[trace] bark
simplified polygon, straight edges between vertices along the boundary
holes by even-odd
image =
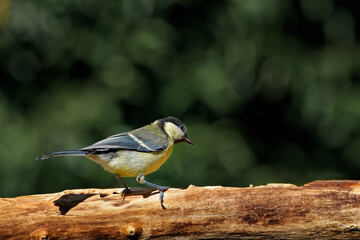
[[[159,204],[159,194],[154,193],[146,195],[146,191],[142,195],[128,196],[123,200],[121,195],[113,193],[118,189],[88,189],[64,191],[59,193],[35,195],[0,199],[0,239],[145,239],[149,238],[168,239],[207,239],[316,239],[360,239],[360,181],[341,180],[337,181],[315,181],[300,187],[289,184],[270,184],[263,186],[242,188],[232,187],[200,187],[190,186],[186,189],[170,189],[165,192],[164,204],[168,208],[164,211]]]

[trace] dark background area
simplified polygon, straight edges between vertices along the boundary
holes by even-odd
[[[359,179],[360,163],[360,73],[359,16],[360,1],[309,0],[297,1],[273,0],[196,1],[132,0],[118,1],[80,0],[16,1],[5,0],[0,3],[0,197],[53,192],[76,188],[112,188],[121,186],[114,176],[86,158],[56,158],[43,161],[34,160],[40,154],[58,150],[82,148],[110,135],[140,127],[162,117],[176,116],[188,126],[188,136],[195,142],[195,146],[180,144],[176,146],[170,159],[156,172],[146,177],[150,181],[162,185],[184,188],[191,184],[200,185],[247,186],[278,182],[301,184],[320,179]],[[137,185],[134,179],[125,179],[131,185]]]

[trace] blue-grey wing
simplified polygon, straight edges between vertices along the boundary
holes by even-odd
[[[88,151],[88,153],[95,153],[112,151],[121,150],[119,149],[128,150],[132,150],[142,152],[155,152],[163,150],[167,148],[168,142],[167,135],[157,129],[153,129],[153,126],[149,125],[142,128],[126,133],[122,133],[115,135],[111,136],[92,145],[81,149],[83,151]]]

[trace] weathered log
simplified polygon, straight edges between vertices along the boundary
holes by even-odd
[[[360,181],[341,180],[337,181],[316,181],[299,187],[289,184],[270,184],[263,186],[242,188],[228,187],[200,187],[190,186],[186,190],[176,189],[169,189],[165,194],[165,205],[168,210],[163,210],[160,206],[158,193],[150,196],[128,196],[123,200],[121,195],[112,193],[118,189],[87,189],[66,191],[58,193],[5,198],[0,198],[0,239],[136,239],[158,238],[163,239],[196,239],[200,238],[227,239],[360,239]]]

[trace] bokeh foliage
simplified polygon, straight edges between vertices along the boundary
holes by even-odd
[[[36,156],[49,151],[81,148],[110,135],[145,125],[156,119],[171,115],[178,117],[187,125],[190,138],[196,143],[195,147],[184,144],[176,146],[170,159],[155,173],[148,176],[148,180],[160,184],[186,188],[189,184],[205,185],[245,186],[279,182],[302,184],[317,179],[358,179],[360,168],[360,73],[359,16],[356,12],[360,5],[358,1],[307,0],[297,1],[275,0],[180,1],[160,0],[83,0],[11,1],[10,15],[8,9],[10,0],[0,3],[0,127],[0,197],[59,191],[72,188],[105,188],[121,186],[112,174],[105,172],[96,164],[84,158],[59,158],[36,162]],[[127,179],[128,185],[138,185],[133,179]]]

